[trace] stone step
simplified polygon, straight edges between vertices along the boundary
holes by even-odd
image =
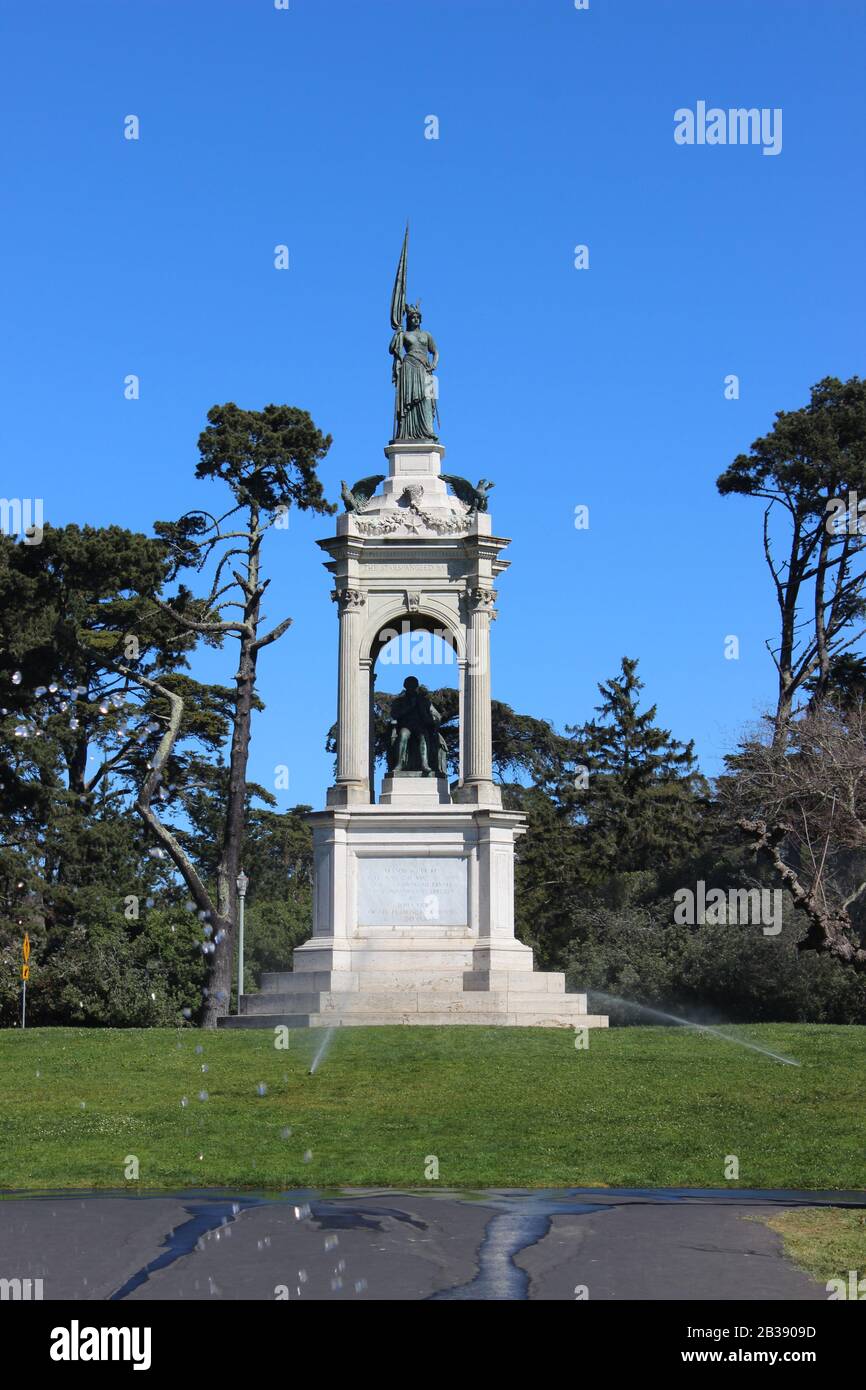
[[[511,991],[508,995],[508,1012],[529,1012],[539,1009],[547,1009],[575,1011],[585,1013],[587,1009],[587,994],[573,993],[556,994],[551,992],[540,992],[529,994]]]
[[[449,969],[406,969],[379,971],[366,969],[358,971],[325,971],[265,972],[262,976],[260,993],[270,995],[291,995],[316,991],[330,992],[389,991],[401,992],[413,990],[438,991],[449,993],[468,991],[506,991],[564,993],[565,977],[562,973],[526,972],[521,970],[478,972]]]
[[[274,1012],[317,1013],[342,1017],[350,1015],[388,1013],[401,1017],[405,1014],[445,1014],[452,1016],[467,1013],[475,1014],[501,1012],[512,1014],[534,1013],[551,1009],[569,1016],[586,1012],[586,994],[552,995],[542,991],[527,993],[519,991],[444,991],[411,989],[403,991],[372,991],[364,990],[350,992],[320,991],[261,993],[241,996],[241,1016],[269,1015]]]
[[[217,1027],[221,1029],[270,1029],[278,1027],[286,1027],[292,1029],[306,1029],[312,1026],[311,1018],[319,1016],[302,1013],[281,1013],[267,1015],[261,1014],[253,1015],[249,1014],[220,1016],[217,1021]]]
[[[435,1026],[455,1024],[455,1015],[451,1013],[359,1013],[341,1017],[316,1012],[312,1013],[284,1013],[224,1016],[218,1019],[219,1028],[251,1028],[270,1029],[282,1026],[290,1028],[322,1028],[348,1026]],[[545,1011],[536,1013],[492,1012],[488,1013],[478,1012],[459,1015],[459,1024],[463,1026],[562,1028],[566,1029],[608,1027],[608,1018],[604,1016],[582,1014],[568,1015],[551,1004]]]
[[[263,993],[241,996],[241,1014],[267,1014],[275,1011],[335,1014],[389,1012],[395,1015],[418,1011],[452,1012],[468,1007],[477,1013],[506,1008],[507,999],[505,992],[465,994],[458,990],[446,992],[411,989],[402,992],[364,990],[349,992],[318,991]]]
[[[472,947],[433,947],[420,952],[407,949],[406,943],[402,943],[398,949],[386,949],[381,945],[366,947],[354,946],[345,954],[351,972],[388,972],[393,970],[448,971],[462,972],[473,969],[475,962]],[[295,952],[295,973],[318,972],[329,966],[324,958],[299,958]]]
[[[317,970],[283,972],[263,972],[261,977],[260,994],[276,994],[291,993],[297,990],[303,992],[332,989],[349,991],[358,990],[358,972]]]
[[[277,992],[242,995],[240,1009],[241,1016],[269,1015],[274,1012],[290,1012],[303,1013],[318,1012],[321,1007],[321,1001],[327,997],[322,991]],[[359,995],[347,993],[338,997],[349,999]]]
[[[294,971],[272,973],[319,974],[327,971],[343,973],[389,973],[393,971],[507,973],[533,974],[532,951],[515,941],[486,944],[464,933],[455,938],[429,937],[413,942],[401,937],[380,936],[339,940],[314,938],[294,951]]]
[[[543,991],[528,994],[504,990],[486,992],[468,991],[454,999],[444,997],[431,992],[419,991],[417,995],[417,1008],[420,1013],[439,1012],[455,1013],[503,1010],[508,1013],[520,1013],[552,1010],[569,1014],[582,1014],[586,1012],[586,995],[579,994],[552,996]],[[363,1000],[364,996],[358,995],[359,1000]]]
[[[505,990],[525,992],[563,994],[565,990],[565,974],[556,972],[551,972],[512,970],[494,970],[492,971],[468,971],[463,973],[463,988],[469,991]]]

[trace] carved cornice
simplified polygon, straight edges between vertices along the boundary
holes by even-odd
[[[355,525],[359,534],[372,536],[389,535],[418,536],[426,531],[438,535],[464,535],[469,532],[471,519],[468,507],[459,512],[453,511],[450,515],[438,516],[427,511],[418,504],[418,499],[423,496],[423,490],[417,485],[409,485],[402,495],[407,505],[368,521],[356,520]]]

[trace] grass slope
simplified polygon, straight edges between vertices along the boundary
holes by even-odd
[[[323,1032],[292,1032],[288,1050],[277,1050],[271,1032],[40,1029],[0,1032],[0,1188],[123,1187],[127,1154],[139,1159],[141,1187],[350,1185],[425,1186],[425,1160],[437,1156],[440,1187],[573,1185],[855,1188],[866,1187],[866,1123],[862,1102],[866,1028],[807,1025],[764,1025],[738,1029],[738,1036],[794,1057],[803,1065],[790,1067],[705,1034],[670,1028],[634,1028],[591,1033],[589,1049],[577,1051],[571,1031],[472,1027],[341,1029],[316,1075],[307,1074]],[[739,1159],[739,1182],[724,1181],[726,1155]]]

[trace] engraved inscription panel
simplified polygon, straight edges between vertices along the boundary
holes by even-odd
[[[468,889],[467,862],[465,858],[429,857],[365,857],[358,858],[358,927],[374,928],[409,927],[416,925],[424,928],[468,926]]]

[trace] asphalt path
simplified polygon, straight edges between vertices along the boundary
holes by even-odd
[[[781,1239],[759,1218],[788,1208],[821,1204],[866,1206],[866,1194],[665,1190],[570,1189],[536,1192],[359,1191],[259,1194],[222,1192],[3,1194],[0,1198],[0,1279],[42,1278],[45,1300],[290,1300],[682,1300],[827,1301],[827,1290],[784,1257]]]

